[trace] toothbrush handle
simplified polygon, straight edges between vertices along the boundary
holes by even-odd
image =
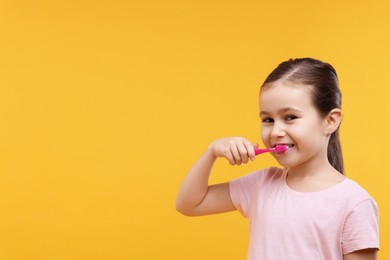
[[[266,152],[270,152],[274,150],[271,149],[266,149],[268,148],[264,149],[255,148],[255,155],[258,155]]]

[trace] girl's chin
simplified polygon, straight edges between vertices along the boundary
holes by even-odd
[[[285,168],[290,168],[295,166],[296,164],[293,160],[293,154],[291,154],[295,149],[294,145],[282,153],[274,153],[274,157],[280,165],[284,167]]]
[[[288,160],[286,158],[276,157],[277,162],[284,168],[291,168],[297,165],[295,164],[297,163],[292,162],[294,161]]]

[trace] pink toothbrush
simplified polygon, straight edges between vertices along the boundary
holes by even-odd
[[[271,152],[282,153],[286,151],[287,149],[288,151],[289,146],[285,145],[279,145],[281,146],[277,146],[273,148],[265,148],[263,149],[255,148],[255,155],[257,155],[267,152]]]

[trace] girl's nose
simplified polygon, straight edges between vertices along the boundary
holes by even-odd
[[[271,133],[272,137],[277,138],[283,137],[287,134],[286,133],[283,127],[279,125],[275,124],[274,125],[272,129],[272,132]]]

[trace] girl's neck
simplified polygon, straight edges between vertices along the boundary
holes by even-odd
[[[320,154],[311,157],[310,159],[300,163],[300,164],[290,167],[289,168],[289,174],[299,177],[303,178],[306,177],[313,177],[319,173],[320,172],[326,171],[330,167],[332,167],[328,161],[326,152],[325,151]]]
[[[310,192],[323,190],[328,188],[344,180],[346,178],[336,170],[333,167],[328,161],[317,164],[307,164],[294,167],[288,169],[286,181],[288,186],[292,189],[297,191],[306,192]]]

